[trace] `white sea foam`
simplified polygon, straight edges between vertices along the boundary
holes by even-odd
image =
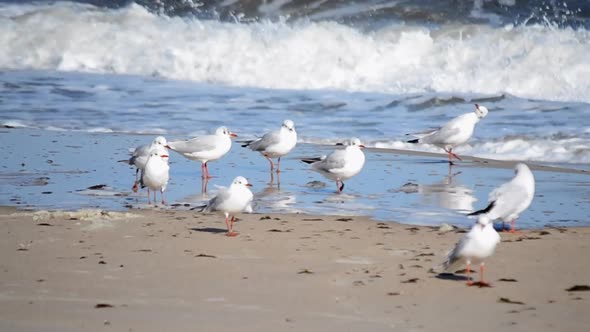
[[[152,75],[176,79],[241,86],[294,89],[327,89],[397,93],[449,92],[493,94],[506,93],[520,97],[549,100],[590,102],[590,33],[584,29],[558,28],[550,26],[508,26],[501,28],[471,25],[446,26],[438,29],[422,27],[392,26],[376,31],[366,32],[334,22],[261,22],[241,24],[154,15],[137,4],[115,10],[68,3],[22,6],[0,5],[0,44],[11,46],[0,48],[0,69],[33,69],[125,74]]]
[[[505,138],[488,141],[480,141],[458,147],[453,151],[460,155],[468,155],[477,157],[501,160],[512,160],[533,161],[584,164],[590,163],[590,141],[579,138],[566,138],[562,139],[542,138]],[[402,141],[390,141],[388,142],[378,142],[373,145],[378,148],[385,148],[437,152],[442,153],[441,149],[431,145],[406,143]]]

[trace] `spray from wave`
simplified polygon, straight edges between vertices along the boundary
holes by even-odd
[[[447,24],[438,27],[390,25],[369,32],[333,21],[304,21],[293,22],[264,20],[251,23],[235,23],[158,15],[137,4],[115,9],[68,3],[57,3],[48,5],[0,6],[0,43],[11,46],[0,48],[0,68],[13,70],[32,69],[144,75],[219,84],[277,89],[325,89],[402,94],[409,93],[451,92],[493,94],[506,93],[521,97],[546,100],[590,102],[590,64],[587,56],[590,52],[590,33],[585,29],[561,28],[551,25],[494,26],[467,24]]]

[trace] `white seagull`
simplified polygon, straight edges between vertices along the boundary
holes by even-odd
[[[488,109],[482,105],[475,104],[475,111],[473,112],[464,114],[453,119],[440,128],[421,133],[411,134],[420,138],[408,141],[408,143],[421,143],[432,144],[441,148],[448,154],[449,163],[453,165],[452,160],[453,157],[459,160],[463,160],[452,151],[452,149],[467,142],[471,137],[474,131],[475,125],[488,114]]]
[[[168,142],[167,147],[177,152],[190,160],[195,160],[201,162],[202,178],[205,179],[211,178],[208,169],[207,163],[221,158],[230,150],[232,143],[230,138],[238,136],[234,133],[233,133],[226,127],[223,126],[216,129],[215,134],[196,137],[189,140]]]
[[[150,199],[150,189],[154,191],[154,204],[156,201],[156,191],[161,191],[161,203],[165,204],[164,195],[169,179],[168,151],[163,147],[159,146],[152,150],[145,165],[141,181],[143,186],[148,186],[148,204],[151,204]]]
[[[470,267],[473,262],[475,264],[480,263],[480,280],[476,285],[483,287],[489,287],[490,285],[484,281],[484,259],[491,256],[501,239],[499,234],[495,230],[491,221],[487,216],[483,215],[478,218],[476,223],[469,232],[464,235],[456,245],[454,249],[449,252],[447,256],[447,260],[442,264],[444,270],[452,273],[466,262],[467,284],[469,286],[474,285],[470,277]]]
[[[302,161],[312,165],[312,169],[318,172],[327,178],[336,181],[336,185],[338,193],[341,193],[344,188],[344,181],[347,180],[356,175],[362,170],[365,162],[365,156],[361,149],[365,147],[358,138],[353,138],[346,142],[345,141],[346,148],[344,149],[337,150],[326,156],[304,159]]]
[[[222,188],[218,194],[209,201],[207,205],[203,207],[202,212],[218,212],[225,215],[225,221],[228,231],[226,235],[229,236],[236,236],[239,234],[233,231],[233,224],[235,220],[235,215],[243,212],[250,213],[252,212],[252,208],[251,204],[253,199],[253,195],[249,188],[252,186],[244,177],[238,176],[233,181],[229,188]],[[231,221],[229,218],[231,215]]]
[[[500,219],[503,221],[502,230],[504,230],[504,222],[511,222],[511,227],[510,232],[515,233],[515,223],[521,213],[529,207],[533,199],[535,191],[535,180],[531,171],[525,163],[520,163],[515,166],[515,175],[511,181],[503,184],[491,192],[488,199],[489,205],[484,209],[474,212],[468,215],[477,215],[484,214],[492,220]]]
[[[137,193],[138,190],[138,184],[139,180],[143,175],[143,170],[153,148],[158,147],[158,146],[165,147],[167,144],[165,137],[161,136],[156,137],[152,143],[140,146],[136,148],[133,152],[131,157],[128,161],[129,165],[136,165],[136,178],[132,190]],[[141,174],[138,178],[138,174],[141,170]]]
[[[276,172],[280,173],[280,161],[281,157],[287,155],[295,146],[297,142],[297,134],[295,130],[294,122],[290,120],[285,120],[279,130],[267,133],[260,138],[250,141],[244,141],[242,147],[247,147],[262,154],[270,163],[270,171],[274,171],[274,164],[271,158],[278,158]]]

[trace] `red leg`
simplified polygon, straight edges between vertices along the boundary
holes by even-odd
[[[510,233],[514,233],[512,234],[516,233],[515,227],[515,223],[516,219],[513,219],[511,222],[511,226]]]
[[[336,181],[337,193],[339,193],[340,195],[341,191],[340,180],[338,180]]]
[[[270,162],[270,170],[273,171],[274,169],[274,164],[272,160],[273,159],[271,159],[266,155],[263,156]]]
[[[162,189],[161,194],[161,201],[162,205],[166,205],[165,199],[164,196],[164,192]]]
[[[152,204],[151,203],[150,198],[150,191],[148,186],[147,195],[148,201],[148,205]]]
[[[452,148],[450,149],[448,150],[450,151],[448,151],[450,155],[451,156],[461,161],[463,160],[459,157],[459,156],[452,152]]]
[[[201,168],[201,174],[202,172],[201,178],[204,179],[206,178],[206,176],[205,163],[202,163]]]
[[[208,168],[208,166],[207,162],[203,165],[205,165],[206,174],[206,178],[209,179],[211,178]]]
[[[484,263],[481,263],[480,266],[480,276],[479,287],[490,287],[492,286],[488,283],[484,281]]]
[[[238,233],[233,231],[233,225],[236,217],[232,216],[231,221],[229,223],[228,229],[228,233],[226,235],[230,237],[234,237],[238,235]],[[226,220],[226,225],[227,223],[227,218]]]

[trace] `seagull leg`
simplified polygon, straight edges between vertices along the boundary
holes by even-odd
[[[467,286],[472,286],[473,284],[472,279],[471,281],[470,273],[471,269],[470,268],[470,261],[467,261],[466,267],[467,281]]]
[[[233,225],[235,220],[235,216],[232,216],[232,217],[229,223],[228,229],[228,233],[226,235],[230,237],[234,237],[238,235],[238,233],[233,231]],[[227,223],[227,218],[226,220],[226,225]]]
[[[449,152],[448,150],[449,155],[461,161],[463,160],[459,157],[459,156],[452,152],[452,148],[449,148]]]
[[[514,234],[515,232],[516,234],[515,225],[516,219],[513,219],[511,222],[511,227],[509,232]]]
[[[155,189],[153,193],[154,199],[153,200],[154,204],[156,204],[157,192]]]
[[[148,205],[151,205],[150,196],[150,191],[148,186],[147,195],[148,201]]]
[[[270,162],[270,171],[272,172],[274,169],[274,164],[271,158],[270,158],[266,155],[263,156]]]
[[[208,164],[206,161],[204,165],[205,165],[206,174],[206,178],[208,179],[213,178],[210,175],[208,168]]]
[[[282,172],[280,170],[280,163],[281,157],[279,157],[278,160],[277,164],[277,168],[276,172],[278,173]]]
[[[450,151],[445,148],[444,147],[444,151],[448,154],[448,161],[450,166],[454,165],[454,163],[452,161],[452,157]]]
[[[206,172],[205,163],[202,163],[201,168],[202,173],[201,178],[204,179],[206,178]]]
[[[484,268],[485,264],[482,262],[480,265],[480,280],[478,284],[479,287],[490,287],[492,286],[488,283],[484,281]]]
[[[161,190],[161,201],[162,205],[166,205],[165,199],[164,196],[164,192],[165,191]]]
[[[202,186],[201,191],[202,193],[206,193],[207,189],[207,185],[209,180],[207,179],[202,179]]]
[[[137,192],[138,190],[138,178],[139,168],[137,168],[136,171],[136,178],[133,186],[132,189],[133,192]]]

